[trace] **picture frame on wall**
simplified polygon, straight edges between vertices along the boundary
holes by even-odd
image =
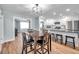
[[[60,22],[56,22],[53,24],[57,25],[55,24],[60,24]]]
[[[47,25],[47,28],[51,28],[51,25]]]

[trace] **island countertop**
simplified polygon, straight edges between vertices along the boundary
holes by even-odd
[[[63,43],[65,43],[66,36],[76,37],[75,38],[75,44],[78,48],[79,46],[79,31],[70,31],[58,30],[49,30],[49,33],[53,34],[52,33],[56,36],[55,37],[57,36],[54,34],[59,34],[63,35]],[[71,41],[70,37],[69,40]]]
[[[71,33],[75,33],[79,34],[79,31],[69,30],[48,30],[51,31],[57,31],[62,32]]]
[[[58,32],[66,34],[70,34],[74,35],[74,34],[78,35],[78,39],[79,37],[79,31],[75,31],[69,30],[49,30],[50,34],[52,32],[56,32],[60,33]]]

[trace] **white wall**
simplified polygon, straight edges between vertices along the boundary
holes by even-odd
[[[9,13],[4,13],[6,12],[3,13],[4,17],[4,40],[5,40],[9,39],[14,38],[14,31],[13,26],[14,26],[13,22],[13,18],[10,14],[9,16]]]
[[[3,21],[3,16],[0,15],[0,40],[4,39],[3,38],[4,33],[3,32],[4,28],[3,27],[4,22],[3,24],[4,19]]]
[[[15,23],[13,22],[15,22],[13,17],[15,16],[18,17],[24,17],[18,14],[9,12],[9,11],[2,10],[2,14],[4,19],[4,39],[1,41],[6,41],[10,39],[15,38],[15,25],[14,27]]]
[[[33,17],[31,21],[31,28],[35,30],[39,30],[39,17],[37,16],[38,17]]]
[[[78,23],[75,22],[74,24],[74,21],[79,21],[79,17],[77,16],[66,16],[62,19],[57,19],[59,20],[55,19],[48,19],[48,21],[44,24],[47,25],[54,25],[54,22],[60,22],[62,24],[60,25],[65,25],[65,29],[77,30],[79,28],[78,25],[79,27]]]
[[[51,25],[52,28],[48,29],[50,30],[54,30],[56,26],[57,26],[61,27],[62,30],[65,30],[66,28],[66,21],[65,21],[61,19],[60,20],[58,19],[59,20],[55,19],[48,19],[45,23],[45,27],[47,25]],[[59,22],[61,23],[56,25],[55,22]]]

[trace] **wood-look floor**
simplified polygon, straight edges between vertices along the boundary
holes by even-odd
[[[51,50],[50,54],[79,54],[79,48],[77,49],[78,48],[74,49],[68,46],[66,46],[63,44],[57,43],[59,42],[54,42],[52,38],[52,43],[51,44],[52,50],[51,48],[52,52]],[[18,39],[16,38],[17,39],[11,42],[6,43],[8,44],[3,44],[2,53],[5,54],[5,53],[10,54],[14,54],[12,53],[17,54],[19,53],[20,55],[22,48],[22,42],[23,42],[19,36]],[[34,52],[29,53],[32,54],[34,54]]]
[[[52,51],[49,53],[54,54],[79,54],[79,50],[71,48],[72,47],[66,46],[63,44],[62,45],[58,43],[52,41]]]
[[[51,50],[50,54],[79,54],[79,50],[77,49],[78,48],[74,49],[69,46],[65,46],[64,44],[61,44],[57,42],[52,41],[51,46]],[[30,54],[34,54],[32,51]],[[38,53],[37,52],[37,54],[38,54]]]

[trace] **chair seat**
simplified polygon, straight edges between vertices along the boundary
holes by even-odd
[[[31,40],[26,43],[31,43],[35,41],[33,40]]]
[[[41,45],[44,45],[42,44],[47,42],[44,40],[38,40],[37,43]]]
[[[34,42],[34,40],[30,40],[30,41],[24,43],[24,45],[32,45]]]

